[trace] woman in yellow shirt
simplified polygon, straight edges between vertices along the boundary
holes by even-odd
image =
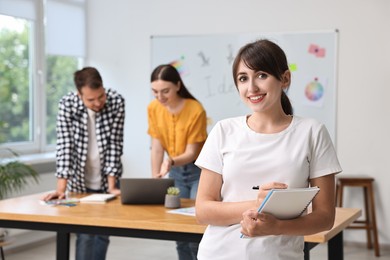
[[[194,163],[207,137],[207,126],[206,113],[201,104],[192,95],[185,86],[178,72],[172,65],[167,64],[156,67],[151,75],[151,86],[155,99],[148,105],[148,133],[152,139],[151,157],[152,171],[153,178],[161,178],[165,176],[169,173],[169,177],[175,179],[175,186],[180,187],[180,196],[183,198],[190,198],[195,199],[196,195],[201,171]],[[179,260],[190,259],[196,259],[197,249],[198,244],[178,241],[177,248]]]

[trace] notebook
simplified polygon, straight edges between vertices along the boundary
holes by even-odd
[[[79,199],[80,202],[83,203],[105,203],[116,198],[116,195],[112,194],[108,194],[97,193],[89,195],[88,195]]]
[[[258,212],[270,213],[274,216],[279,219],[291,219],[296,218],[302,215],[320,190],[318,187],[309,187],[307,188],[278,189],[272,189],[267,195],[263,202],[259,207]]]
[[[302,215],[306,210],[314,198],[320,190],[316,185],[315,187],[300,188],[282,189],[273,189],[269,191],[267,195],[258,209],[259,214],[262,212],[271,214],[275,217],[283,220],[296,218]],[[247,237],[241,234],[242,239]]]
[[[121,200],[122,204],[164,204],[165,196],[169,187],[174,186],[174,179],[170,178],[157,179],[153,178],[121,178],[120,180]]]

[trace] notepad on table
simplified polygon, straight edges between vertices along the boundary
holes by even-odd
[[[115,199],[116,195],[114,194],[105,194],[95,193],[97,194],[92,194],[81,198],[78,200],[82,203],[104,203],[113,199]]]

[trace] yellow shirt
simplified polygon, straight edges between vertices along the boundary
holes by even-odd
[[[152,137],[158,139],[161,143],[164,149],[168,152],[169,156],[174,157],[184,153],[187,144],[192,144],[206,141],[207,136],[207,124],[206,113],[203,107],[198,101],[191,99],[185,99],[185,103],[183,109],[176,115],[170,113],[159,101],[155,99],[148,105],[148,134]]]

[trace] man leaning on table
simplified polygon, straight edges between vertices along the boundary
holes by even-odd
[[[120,94],[113,90],[104,88],[101,76],[97,69],[88,66],[74,73],[74,81],[78,92],[66,94],[59,102],[59,110],[57,118],[57,141],[56,164],[57,190],[44,196],[45,201],[56,198],[64,200],[67,191],[82,193],[110,193],[119,195],[120,191],[117,186],[118,180],[122,173],[121,157],[123,152],[123,131],[125,112],[125,100]],[[109,236],[82,234],[77,234],[76,247],[76,260],[105,260],[109,241]]]

